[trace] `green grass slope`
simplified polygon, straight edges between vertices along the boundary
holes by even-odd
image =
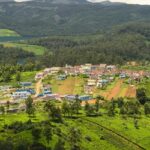
[[[32,52],[36,55],[43,55],[45,50],[47,49],[41,46],[33,45],[24,44],[20,43],[14,43],[8,42],[6,43],[2,43],[4,46],[5,47],[21,48],[26,51],[31,52]]]
[[[0,29],[0,37],[19,37],[20,35],[14,31],[7,29]]]

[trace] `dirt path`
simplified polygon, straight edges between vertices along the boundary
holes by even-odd
[[[130,85],[128,88],[128,89],[125,96],[131,98],[137,97],[136,96],[136,87],[134,85]]]
[[[36,83],[35,88],[35,93],[36,91],[35,97],[36,97],[41,93],[41,89],[43,85],[42,83],[42,79],[41,79]]]
[[[128,147],[130,144],[131,148],[132,148],[136,150],[146,150],[146,149],[137,143],[132,141],[126,137],[120,134],[115,131],[110,129],[111,128],[107,128],[107,127],[95,122],[83,117],[82,118],[83,120],[89,122],[102,128],[115,138],[117,138],[117,137],[121,139],[124,144],[125,142],[128,143]]]
[[[123,80],[119,80],[116,84],[114,88],[109,92],[108,92],[106,97],[107,97],[108,100],[112,100],[111,99],[116,97],[120,91],[121,90],[121,86],[123,82]]]

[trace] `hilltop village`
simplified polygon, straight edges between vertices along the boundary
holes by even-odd
[[[78,94],[78,98],[82,101],[82,105],[85,105],[85,100],[92,104],[95,103],[96,96],[101,96],[107,100],[111,100],[119,97],[130,98],[136,98],[136,89],[138,84],[145,78],[150,78],[150,72],[146,71],[137,71],[126,69],[122,69],[117,66],[113,65],[101,64],[98,65],[86,64],[78,66],[73,66],[67,65],[64,67],[56,67],[46,68],[42,71],[36,73],[35,78],[33,83],[28,81],[24,82],[20,82],[20,88],[14,88],[8,85],[6,87],[5,85],[0,87],[1,94],[1,98],[0,105],[7,105],[8,103],[12,105],[8,111],[9,112],[16,112],[21,110],[25,110],[25,106],[24,101],[26,99],[30,96],[34,99],[34,102],[39,101],[46,101],[52,99],[58,100],[59,101],[63,101],[63,99],[74,100]]]

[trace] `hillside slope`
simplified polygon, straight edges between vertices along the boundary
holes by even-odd
[[[56,0],[47,0],[44,2],[36,0],[36,1],[20,3],[2,3],[0,7],[0,28],[8,28],[14,30],[18,33],[22,35],[42,36],[49,35],[65,35],[82,34],[86,34],[99,32],[105,30],[105,31],[110,28],[114,26],[119,25],[126,23],[133,22],[137,22],[150,21],[150,6],[129,5],[123,4],[116,4],[112,3],[113,5],[106,3],[95,4],[91,3],[85,2],[85,0],[75,0],[77,1],[69,0],[62,0],[64,1]]]

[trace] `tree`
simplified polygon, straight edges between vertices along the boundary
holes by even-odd
[[[18,72],[16,74],[16,81],[19,82],[21,81],[21,74],[22,73]]]
[[[113,99],[108,105],[108,115],[110,116],[114,116],[115,114],[115,103]]]
[[[0,112],[2,113],[3,117],[4,125],[5,123],[5,116],[4,118],[5,112],[5,107],[4,106],[0,106]]]
[[[124,104],[124,99],[121,97],[117,99],[118,107],[118,108],[122,108]]]
[[[90,106],[87,100],[85,103],[85,108],[84,106],[85,111],[88,111]]]
[[[89,107],[87,111],[86,110],[86,115],[89,116],[96,115],[95,111],[95,107],[90,105],[89,106]]]
[[[95,106],[95,111],[98,112],[100,108],[100,100],[98,99],[96,99]]]
[[[11,75],[10,71],[6,71],[2,74],[2,78],[3,82],[9,82],[11,79]]]
[[[65,150],[65,146],[64,148],[65,144],[65,142],[60,138],[59,138],[57,143],[56,144],[54,148],[54,150]]]
[[[38,143],[38,142],[41,137],[41,129],[36,127],[35,126],[32,130],[32,134],[34,142],[34,143]]]
[[[144,105],[144,109],[145,115],[146,115],[150,114],[150,102],[146,102]]]
[[[64,115],[65,117],[67,113],[68,115],[69,116],[70,109],[69,111],[70,108],[68,103],[65,99],[62,104],[62,112]]]
[[[70,129],[69,136],[68,140],[70,141],[71,149],[72,150],[80,150],[81,135],[81,131],[78,129],[73,127]]]
[[[79,110],[81,109],[81,100],[80,102],[79,97],[80,96],[76,95],[75,101],[72,106],[75,111],[76,114],[79,114]]]
[[[43,133],[45,137],[48,144],[49,144],[49,143],[52,138],[52,128],[50,126],[46,126],[44,129],[44,132]]]
[[[33,100],[31,96],[30,96],[26,99],[25,103],[26,107],[26,112],[30,117],[31,114],[34,115],[35,109],[33,104]]]
[[[54,102],[53,101],[49,101],[44,105],[44,109],[48,112],[50,118],[53,118],[51,119],[57,121],[62,122],[62,116],[60,107],[56,106]]]
[[[4,106],[0,106],[0,112],[3,114],[5,114],[5,107]]]
[[[143,105],[148,101],[148,99],[146,95],[146,90],[143,88],[139,88],[141,89],[137,89],[136,92],[136,96],[139,102]]]
[[[6,105],[7,109],[8,111],[10,106],[10,101],[7,101]]]
[[[138,128],[139,130],[138,119],[134,119],[134,126],[137,130]]]
[[[29,142],[28,141],[24,139],[19,139],[21,140],[18,140],[16,148],[16,150],[27,150],[29,147]]]
[[[136,114],[140,114],[139,108],[140,108],[139,102],[137,101],[128,101],[125,103],[125,107],[127,111],[127,114],[132,115]]]
[[[127,111],[125,107],[123,105],[120,109],[120,114],[124,115],[127,114]]]

